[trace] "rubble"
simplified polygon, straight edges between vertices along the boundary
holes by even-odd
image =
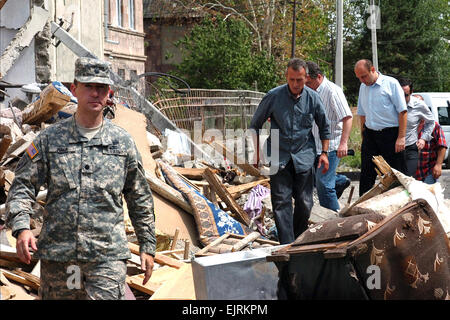
[[[126,205],[124,201],[124,222],[132,258],[128,260],[127,295],[128,299],[195,299],[191,262],[195,258],[224,253],[278,245],[276,241],[267,239],[259,232],[254,224],[250,227],[250,216],[243,210],[242,197],[258,186],[268,186],[268,179],[261,175],[253,166],[243,166],[257,176],[251,176],[240,167],[234,166],[227,169],[195,160],[189,155],[181,155],[174,147],[176,143],[169,141],[150,133],[146,130],[147,120],[143,114],[126,107],[120,103],[113,105],[111,121],[124,128],[132,135],[141,154],[146,176],[153,193],[155,209],[157,238],[157,252],[155,258],[155,268],[151,279],[144,287],[142,284],[143,272],[140,268],[139,249]],[[38,98],[21,110],[17,108],[0,108],[2,116],[0,126],[0,168],[3,197],[0,206],[0,243],[1,299],[38,299],[40,263],[34,259],[28,266],[20,261],[15,250],[15,239],[4,223],[5,204],[7,193],[14,177],[14,168],[26,149],[40,131],[53,123],[73,115],[76,110],[76,100],[62,84],[54,81],[41,91]],[[34,235],[39,237],[46,196],[46,188],[39,193],[32,218],[31,228]],[[189,195],[194,195],[209,208],[207,220],[211,223],[207,229],[201,224],[199,207],[193,201],[189,201]],[[264,214],[260,215],[260,227],[271,220],[270,210],[260,204]],[[180,137],[172,132],[170,139]],[[169,151],[163,148],[168,145],[172,147]],[[159,151],[159,157],[152,157]],[[273,230],[273,219],[270,226]]]
[[[374,300],[407,299],[450,300],[448,289],[450,282],[450,264],[448,251],[450,247],[450,212],[446,202],[440,184],[428,185],[405,175],[390,167],[382,157],[373,157],[379,177],[378,183],[370,190],[354,202],[342,209],[338,218],[320,222],[312,225],[291,244],[273,252],[266,260],[278,263],[282,295],[291,299],[369,299]]]
[[[197,272],[206,266],[203,261],[222,254],[231,255],[239,253],[241,258],[233,259],[233,267],[247,268],[246,259],[258,251],[258,268],[265,263],[271,279],[275,276],[273,261],[286,262],[304,253],[320,254],[327,259],[345,257],[348,252],[359,252],[362,246],[371,245],[364,239],[372,239],[376,230],[383,230],[393,221],[413,209],[415,219],[421,218],[424,222],[413,230],[428,234],[430,229],[445,235],[448,246],[450,214],[439,183],[431,187],[409,179],[391,168],[381,159],[375,159],[379,172],[379,181],[374,188],[352,203],[353,188],[341,212],[313,210],[310,220],[310,228],[292,244],[279,247],[270,198],[270,186],[268,177],[217,141],[203,142],[203,151],[211,155],[216,151],[221,157],[206,161],[193,158],[185,144],[190,143],[172,130],[165,136],[158,136],[147,131],[147,116],[116,101],[108,117],[115,123],[125,129],[132,135],[141,154],[147,180],[153,192],[156,219],[157,245],[153,275],[146,285],[142,285],[143,273],[140,267],[138,243],[124,201],[124,222],[132,256],[127,262],[127,299],[196,299],[200,297],[221,297],[217,292],[209,296],[195,290],[205,290],[194,276],[193,266],[200,267]],[[53,123],[73,115],[76,110],[76,100],[66,88],[56,81],[41,91],[39,98],[21,110],[16,108],[1,108],[0,137],[0,279],[1,299],[36,299],[39,287],[39,261],[33,259],[30,265],[23,264],[18,258],[15,248],[15,239],[4,224],[4,216],[6,196],[14,176],[14,168],[27,147],[40,131]],[[39,192],[31,225],[33,235],[39,236],[46,196],[46,189]],[[256,282],[255,288],[261,285],[266,292],[261,298],[273,298],[274,289]],[[448,256],[438,256],[437,264],[448,267]],[[397,243],[401,242],[406,230],[398,231]],[[336,228],[345,224],[359,227]],[[371,259],[379,259],[376,251]],[[442,240],[436,245],[442,248]],[[216,265],[221,259],[214,259]]]

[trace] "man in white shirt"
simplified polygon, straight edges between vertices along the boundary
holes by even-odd
[[[315,181],[320,205],[329,209],[336,211],[340,210],[338,199],[346,187],[350,186],[350,180],[343,175],[336,174],[336,170],[339,164],[341,158],[347,155],[348,147],[348,140],[352,126],[352,114],[344,94],[341,88],[326,78],[317,64],[308,60],[307,64],[309,72],[308,73],[306,85],[318,93],[325,107],[327,117],[330,122],[330,127],[331,135],[328,152],[329,166],[328,171],[324,173],[317,167]],[[314,123],[312,131],[316,142],[316,152],[318,156],[322,151],[317,127]]]
[[[357,113],[360,119],[362,139],[361,152],[361,170],[359,190],[359,195],[361,196],[372,188],[375,183],[377,175],[373,161],[374,156],[381,155],[390,166],[402,172],[405,172],[404,154],[407,119],[407,108],[404,93],[399,83],[395,78],[384,75],[377,71],[370,60],[366,59],[362,59],[356,62],[354,70],[355,75],[361,82],[359,92]]]

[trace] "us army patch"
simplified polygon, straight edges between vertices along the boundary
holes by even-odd
[[[33,159],[39,152],[35,146],[33,142],[32,142],[26,150],[27,154],[29,155],[30,159]]]

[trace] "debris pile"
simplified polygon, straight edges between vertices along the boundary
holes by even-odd
[[[374,157],[379,177],[378,183],[370,190],[354,202],[346,206],[341,210],[339,218],[313,224],[291,244],[276,251],[267,257],[267,261],[278,261],[283,294],[292,299],[372,299],[376,300],[407,299],[450,300],[450,263],[449,259],[450,237],[450,207],[448,201],[443,198],[443,191],[439,183],[428,185],[406,176],[389,166],[382,157]]]
[[[270,200],[269,179],[252,166],[237,158],[228,161],[223,155],[230,151],[218,141],[205,142],[202,146],[209,155],[217,154],[213,162],[196,159],[190,155],[191,148],[180,132],[167,130],[165,134],[158,136],[147,131],[148,119],[142,114],[117,101],[107,107],[106,117],[129,132],[133,137],[141,154],[147,179],[153,193],[155,209],[157,240],[157,250],[154,270],[150,281],[143,287],[142,282],[144,273],[140,267],[139,248],[124,200],[124,220],[132,258],[128,260],[127,285],[127,299],[196,299],[191,264],[192,258],[278,245],[276,231]],[[77,100],[65,86],[56,81],[46,87],[35,101],[21,109],[10,106],[1,108],[0,137],[0,277],[1,299],[38,299],[40,264],[35,258],[28,266],[20,261],[16,252],[16,240],[5,224],[5,203],[9,188],[14,178],[14,170],[20,158],[40,131],[54,123],[71,116],[75,113]],[[46,194],[46,188],[41,188],[31,221],[31,230],[37,238],[42,228]]]

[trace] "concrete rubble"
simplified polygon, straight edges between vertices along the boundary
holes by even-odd
[[[437,184],[431,187],[412,181],[391,169],[380,159],[376,159],[380,177],[374,188],[354,201],[355,185],[345,191],[340,201],[342,209],[339,213],[320,207],[315,195],[309,230],[292,244],[279,246],[271,203],[269,179],[265,172],[246,162],[252,150],[247,150],[240,154],[217,141],[203,141],[199,146],[180,132],[173,122],[131,87],[129,91],[132,100],[139,101],[140,108],[131,108],[119,98],[113,98],[104,116],[128,131],[132,135],[141,154],[147,179],[153,193],[156,220],[157,248],[154,270],[150,282],[142,286],[143,272],[140,267],[139,248],[127,210],[124,204],[124,223],[132,256],[127,262],[127,300],[198,299],[277,299],[278,266],[300,253],[319,253],[329,257],[347,257],[341,246],[342,235],[335,233],[322,235],[320,231],[323,226],[369,215],[377,215],[377,219],[367,220],[366,228],[348,231],[346,241],[362,241],[372,229],[382,228],[397,213],[421,201],[426,201],[428,213],[434,212],[436,219],[426,221],[417,227],[421,233],[437,228],[445,237],[444,242],[449,250],[450,221],[449,202],[443,198],[441,185]],[[0,300],[36,300],[40,284],[40,262],[34,258],[28,266],[19,260],[16,251],[16,240],[5,224],[5,203],[9,188],[14,178],[14,170],[21,156],[40,131],[54,123],[73,115],[77,108],[76,99],[62,83],[55,81],[42,86],[29,84],[24,91],[30,94],[29,102],[11,96],[8,104],[2,104],[5,92],[0,90]],[[44,29],[46,13],[36,7],[31,17],[19,35],[3,53],[1,59],[7,63],[2,71],[4,76],[33,36]],[[52,21],[50,27],[54,35],[78,56],[94,56],[85,47]],[[44,187],[37,196],[34,214],[31,218],[31,230],[37,238],[40,234],[47,192]],[[435,298],[448,298],[448,276],[440,287],[435,288]],[[448,265],[448,254],[437,257],[435,268]],[[111,77],[118,86],[123,85],[123,80],[115,74]],[[0,74],[0,86],[21,87],[3,81]],[[149,133],[150,122],[156,130]]]
[[[127,299],[254,299],[248,290],[243,293],[240,281],[229,281],[227,290],[207,288],[214,285],[208,276],[229,278],[239,279],[239,274],[230,275],[223,271],[241,270],[241,278],[247,280],[246,288],[258,292],[261,299],[276,299],[276,281],[268,282],[263,279],[277,279],[277,270],[272,261],[278,252],[287,249],[277,243],[276,230],[270,200],[269,179],[252,166],[242,161],[237,165],[223,157],[224,146],[216,142],[205,143],[199,146],[212,156],[212,163],[197,159],[190,155],[190,146],[183,141],[183,137],[173,132],[158,136],[147,131],[147,118],[142,114],[125,106],[119,101],[113,101],[112,112],[107,116],[113,122],[129,131],[134,138],[141,153],[147,178],[154,194],[157,236],[158,241],[155,270],[149,283],[142,285],[143,273],[140,267],[138,244],[125,206],[124,220],[132,257],[128,262]],[[0,239],[1,299],[36,299],[39,286],[39,261],[34,260],[30,265],[25,265],[18,259],[15,249],[16,240],[4,223],[5,202],[9,187],[14,177],[14,168],[27,147],[43,128],[72,115],[76,110],[76,100],[63,85],[55,81],[42,90],[38,98],[23,109],[2,107],[0,127]],[[436,213],[448,237],[450,223],[448,203],[442,196],[442,188],[437,184],[431,187],[412,181],[400,173],[390,169],[382,160],[378,159],[378,165],[382,167],[379,182],[372,190],[355,201],[351,202],[353,189],[342,198],[349,197],[339,214],[322,208],[316,203],[310,219],[310,231],[326,222],[371,212],[377,212],[387,217],[418,198],[425,198]],[[41,229],[46,193],[45,188],[39,192],[31,225],[32,232],[38,237]],[[222,253],[224,258],[218,259],[213,257]],[[261,265],[266,269],[261,279]],[[215,267],[218,263],[221,272],[217,273]],[[209,224],[209,231],[204,228],[205,223]],[[227,296],[216,293],[227,292]]]

